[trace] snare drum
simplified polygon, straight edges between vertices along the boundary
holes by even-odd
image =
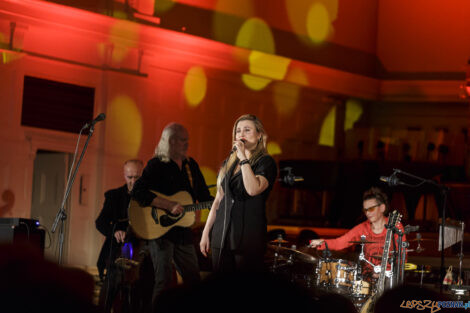
[[[352,282],[352,286],[351,295],[352,297],[361,298],[368,296],[370,292],[370,285],[367,281],[361,280],[356,280]]]
[[[346,260],[338,259],[320,259],[318,265],[316,269],[317,279],[316,286],[331,288],[335,291],[349,293],[355,279],[356,273],[356,267],[355,263]]]

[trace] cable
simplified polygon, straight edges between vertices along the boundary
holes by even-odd
[[[224,218],[222,234],[221,239],[221,243],[220,245],[221,247],[219,251],[219,256],[217,262],[217,268],[220,272],[220,264],[222,256],[222,251],[224,247],[223,243],[224,241],[226,225],[227,201],[228,181],[228,176],[227,167],[230,157],[230,155],[224,165],[224,173],[225,171],[224,180],[224,186],[225,184],[224,193],[224,205],[225,203],[224,212]]]
[[[19,225],[25,225],[27,232],[27,239],[29,242],[30,238],[30,229],[28,224],[22,221],[21,222],[20,220]]]
[[[49,239],[49,245],[46,246],[46,243],[44,249],[49,249],[51,247],[52,243],[52,237],[48,228],[45,226],[41,224],[36,228],[40,229],[44,229]]]

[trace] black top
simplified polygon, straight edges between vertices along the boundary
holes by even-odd
[[[168,162],[163,162],[158,158],[154,158],[148,161],[141,177],[135,182],[132,193],[132,197],[136,199],[141,206],[149,206],[156,195],[149,190],[152,190],[169,196],[181,191],[187,191],[192,195],[193,201],[200,201],[198,202],[208,201],[212,199],[202,174],[196,161],[191,158],[184,160],[181,169],[172,159]],[[169,230],[162,238],[169,239],[175,243],[184,244],[192,243],[191,229],[177,226]],[[191,187],[186,168],[187,163],[190,169],[194,188]]]
[[[106,238],[101,250],[98,260],[97,265],[99,271],[100,277],[102,277],[110,252],[112,242],[113,245],[113,259],[115,258],[115,254],[118,250],[119,245],[114,237],[114,233],[118,230],[126,231],[128,226],[128,211],[127,211],[130,199],[130,195],[128,192],[127,185],[124,185],[118,188],[110,190],[105,193],[105,201],[102,209],[98,217],[95,222],[96,227]]]
[[[255,175],[259,175],[265,177],[268,181],[269,185],[267,189],[260,194],[255,196],[248,195],[244,186],[241,170],[233,175],[237,162],[232,167],[222,182],[222,187],[224,191],[224,195],[219,206],[212,231],[211,247],[216,248],[222,248],[226,243],[231,250],[240,251],[261,251],[258,249],[265,249],[266,243],[267,222],[266,217],[265,206],[266,200],[273,186],[277,173],[277,167],[274,159],[270,155],[265,155],[259,159],[257,163],[251,166]],[[229,183],[228,189],[226,188],[227,178]]]

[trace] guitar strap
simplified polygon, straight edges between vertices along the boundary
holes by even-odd
[[[191,189],[192,192],[191,192],[194,196],[194,186],[192,174],[189,166],[189,162],[186,162],[185,165],[185,167],[187,174]]]

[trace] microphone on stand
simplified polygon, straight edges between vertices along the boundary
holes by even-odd
[[[327,259],[331,257],[331,252],[328,247],[328,245],[326,241],[324,241],[325,245],[325,250],[323,252],[323,258],[327,258]]]
[[[300,176],[295,176],[292,174],[287,174],[287,175],[281,178],[279,178],[279,182],[280,181],[286,184],[291,186],[294,185],[295,182],[299,182],[304,181],[304,178]]]
[[[106,117],[105,113],[100,113],[94,120],[89,123],[86,123],[83,128],[83,129],[90,128],[88,127],[93,128],[96,123],[105,119]]]
[[[390,187],[401,185],[405,185],[404,183],[400,181],[398,177],[396,177],[396,172],[393,173],[393,174],[388,177],[386,176],[382,176],[380,177],[380,181],[387,183]]]
[[[305,180],[304,179],[302,176],[295,176],[292,172],[292,167],[286,167],[280,170],[283,171],[287,171],[287,173],[286,175],[278,179],[278,181],[282,182],[287,185],[292,186],[297,182],[301,182]]]

